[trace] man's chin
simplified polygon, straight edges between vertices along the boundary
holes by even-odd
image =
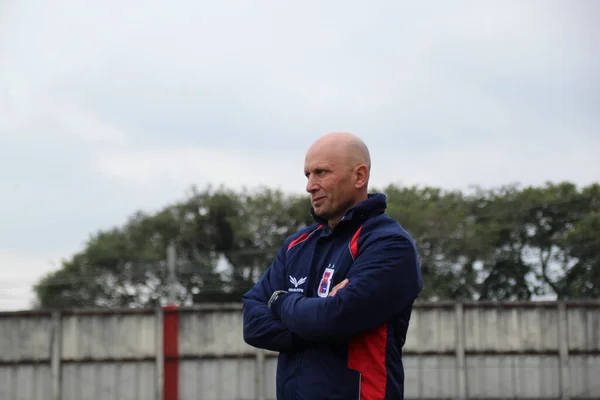
[[[317,206],[317,207],[313,205],[313,210],[315,215],[321,218],[325,218],[323,209],[322,208]]]
[[[313,207],[315,215],[323,219],[328,220],[332,217],[331,216],[327,211],[322,208],[317,207]]]

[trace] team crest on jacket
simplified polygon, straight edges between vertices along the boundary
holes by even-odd
[[[320,281],[317,293],[319,297],[326,297],[328,296],[332,280],[333,280],[334,269],[329,267],[327,268],[326,268]],[[332,266],[331,263],[330,266]]]

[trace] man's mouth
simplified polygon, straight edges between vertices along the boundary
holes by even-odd
[[[312,204],[315,204],[325,199],[325,196],[321,196],[313,198],[312,202],[314,203]]]

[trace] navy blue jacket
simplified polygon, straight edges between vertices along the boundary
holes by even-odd
[[[423,283],[417,249],[411,237],[400,224],[385,214],[386,198],[383,194],[371,194],[367,200],[350,210],[333,230],[312,211],[317,224],[303,229],[286,239],[272,263],[253,288],[243,295],[243,334],[245,342],[255,347],[279,352],[276,381],[277,400],[395,400],[404,398],[404,372],[401,353],[405,341],[413,303],[422,289]],[[349,278],[349,284],[334,296],[328,296],[330,290],[345,278]],[[287,291],[268,307],[268,301],[275,290]]]

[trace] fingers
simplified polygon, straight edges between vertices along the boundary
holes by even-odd
[[[346,287],[349,282],[349,281],[347,278],[345,279],[334,287],[331,291],[329,295],[329,297],[334,297],[338,290],[339,290],[345,287]]]

